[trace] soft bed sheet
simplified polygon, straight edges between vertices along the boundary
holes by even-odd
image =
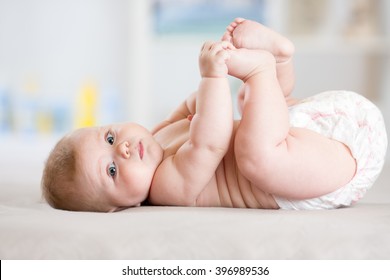
[[[83,213],[54,210],[41,200],[39,185],[0,185],[0,259],[390,259],[390,192],[387,183],[388,173],[384,174],[362,202],[355,206],[343,209],[315,211],[295,211],[221,208],[157,207],[152,206],[135,208],[115,213]]]

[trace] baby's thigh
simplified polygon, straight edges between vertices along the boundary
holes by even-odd
[[[259,188],[267,187],[274,174],[273,170],[274,163],[277,156],[273,149],[260,144],[261,140],[260,141],[256,141],[255,137],[250,134],[249,132],[243,133],[243,127],[240,127],[241,131],[241,135],[246,135],[246,137],[251,138],[250,142],[242,137],[237,137],[234,142],[234,153],[236,164],[240,174],[246,178],[247,180],[251,182],[252,186],[261,187]]]
[[[265,192],[287,198],[300,199],[305,199],[320,196],[333,191],[341,187],[350,181],[353,176],[356,168],[356,164],[349,150],[345,145],[339,142],[325,137],[310,130],[298,128],[291,128],[285,141],[272,148],[262,149],[247,149],[247,153],[240,153],[236,154],[238,167],[241,173],[256,186]]]

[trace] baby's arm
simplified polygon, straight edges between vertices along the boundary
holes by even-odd
[[[226,61],[230,55],[226,49],[232,44],[226,42],[214,43],[207,42],[203,46],[199,61],[202,79],[200,83],[196,99],[196,113],[193,118],[190,129],[190,139],[191,143],[194,147],[205,148],[213,152],[221,151],[223,157],[226,152],[229,145],[233,126],[233,114],[229,83],[227,79],[227,71]]]
[[[189,140],[179,149],[175,155],[165,160],[158,169],[155,176],[156,180],[152,189],[152,203],[174,205],[195,205],[198,196],[214,175],[216,169],[223,158],[229,146],[233,128],[233,112],[229,84],[227,77],[227,71],[226,61],[229,57],[228,48],[234,48],[229,42],[209,43],[204,43],[199,59],[199,63],[202,79],[194,99],[196,110],[191,122]]]
[[[195,107],[197,92],[194,92],[184,101],[164,120],[155,126],[152,130],[152,134],[156,133],[160,130],[168,125],[176,122],[180,120],[185,119],[190,115],[194,115],[195,113]]]

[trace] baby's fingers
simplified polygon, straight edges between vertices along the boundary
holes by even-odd
[[[207,50],[205,51],[211,50],[213,46],[215,43],[211,41],[206,41],[202,46],[201,51]]]
[[[230,52],[224,49],[222,49],[218,51],[215,55],[216,61],[219,63],[223,63],[227,61],[230,57]]]
[[[220,41],[222,42],[217,42],[211,45],[210,48],[210,52],[215,55],[220,51],[223,50],[234,50],[235,48],[230,42],[224,41]]]
[[[231,50],[235,50],[236,49],[234,45],[230,42],[226,41],[221,41],[220,43],[223,49]]]
[[[218,47],[219,49],[216,53],[217,60],[219,63],[224,62],[226,62],[229,58],[230,60],[230,50],[234,50],[236,49],[232,43],[225,41],[223,41],[218,43]]]
[[[206,41],[202,46],[201,50],[202,52],[206,51],[210,51],[211,53],[215,54],[219,51],[223,49],[226,50],[232,50],[236,49],[234,46],[234,45],[227,41],[222,41],[218,42]]]

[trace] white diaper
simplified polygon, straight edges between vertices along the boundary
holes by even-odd
[[[317,198],[302,200],[291,200],[273,196],[281,209],[300,210],[308,209],[312,210],[317,209],[331,209],[350,205],[362,198],[378,177],[382,169],[384,163],[387,146],[387,136],[385,126],[381,112],[375,105],[365,98],[353,92],[345,91],[327,91],[306,99],[300,103],[289,108],[290,123],[291,127],[298,127],[310,129],[325,136],[343,143],[349,148],[357,164],[356,174],[348,184],[333,192]]]

